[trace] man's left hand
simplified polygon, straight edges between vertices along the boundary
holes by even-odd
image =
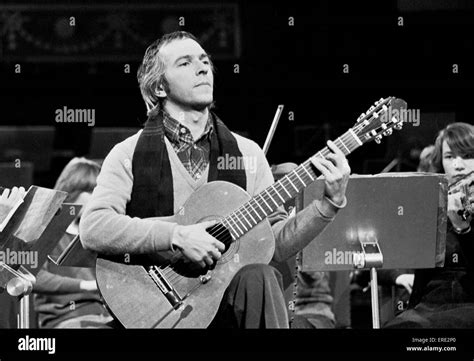
[[[341,205],[343,203],[348,182],[351,170],[347,160],[345,156],[339,148],[331,141],[327,141],[328,148],[332,151],[326,158],[312,157],[311,160],[312,164],[321,172],[325,179],[325,196],[326,196],[337,205]]]

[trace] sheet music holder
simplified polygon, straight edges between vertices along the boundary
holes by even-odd
[[[348,184],[346,195],[348,203],[344,209],[340,210],[335,218],[320,235],[303,250],[303,268],[307,270],[325,271],[352,270],[354,265],[344,256],[362,252],[358,239],[362,236],[372,233],[378,240],[383,257],[383,269],[409,269],[442,267],[444,263],[447,223],[447,178],[443,175],[437,174],[403,173],[386,173],[378,175],[352,175]],[[324,190],[324,181],[318,179],[304,190],[304,208],[315,199],[321,198]]]
[[[25,252],[36,252],[37,260],[34,264],[22,264],[32,275],[36,275],[47,256],[46,252],[49,252],[57,243],[65,230],[69,224],[75,217],[74,211],[67,212],[61,209],[62,203],[67,196],[66,192],[59,191],[35,186],[32,186],[25,195],[23,201],[19,204],[0,234],[0,250],[3,254]],[[14,269],[18,269],[21,265],[16,263],[8,266]]]
[[[445,175],[412,173],[387,173],[374,176],[352,176],[346,192],[347,204],[321,234],[302,251],[302,271],[332,271],[362,269],[369,269],[371,276],[371,301],[374,328],[380,328],[377,286],[377,276],[376,269],[409,269],[442,267],[444,263],[447,225],[447,195],[448,183]],[[304,190],[302,207],[323,196],[324,188],[324,181],[318,180]]]
[[[48,257],[53,263],[59,266],[68,267],[78,267],[91,268],[95,267],[97,255],[97,253],[84,249],[80,240],[79,234],[69,243],[69,244],[63,252],[59,256],[55,261],[52,257]]]
[[[53,251],[68,226],[77,216],[81,206],[70,204],[62,203],[67,196],[65,192],[39,187],[31,186],[20,204],[15,205],[13,214],[9,214],[8,220],[0,234],[0,250],[3,255],[14,255],[13,262],[9,257],[0,262],[0,288],[5,288],[11,296],[20,296],[20,313],[18,317],[18,328],[29,328],[29,295],[36,280],[35,277],[46,260],[49,253]]]

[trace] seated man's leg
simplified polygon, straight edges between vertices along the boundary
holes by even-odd
[[[210,326],[212,328],[288,328],[289,324],[285,301],[282,290],[282,278],[280,273],[271,266],[263,264],[254,264],[245,266],[236,274],[225,292],[217,314]]]

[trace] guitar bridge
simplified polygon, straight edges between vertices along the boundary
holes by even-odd
[[[163,274],[161,270],[156,266],[150,266],[148,272],[148,273],[154,282],[158,287],[174,309],[177,309],[181,305],[183,300]]]

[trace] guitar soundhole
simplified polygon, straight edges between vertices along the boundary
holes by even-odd
[[[238,247],[238,241],[234,242],[230,233],[227,228],[220,223],[219,223],[207,229],[206,231],[225,245],[225,249],[220,260],[211,267],[207,267],[203,268],[199,265],[191,262],[183,257],[182,255],[178,257],[172,257],[170,260],[170,265],[176,273],[184,277],[193,278],[199,277],[206,274],[209,270],[213,270],[217,264],[229,261],[233,256]]]
[[[206,230],[206,231],[225,245],[225,251],[221,253],[226,253],[232,245],[233,241],[232,237],[229,231],[222,223],[219,223],[207,229]]]

